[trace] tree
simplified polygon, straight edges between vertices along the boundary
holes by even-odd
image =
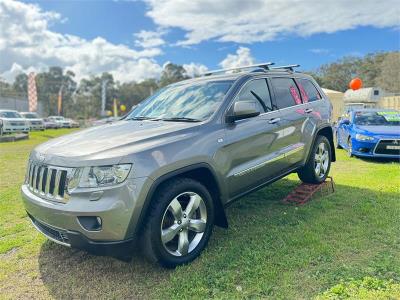
[[[43,104],[45,112],[49,115],[54,115],[58,113],[58,96],[61,90],[62,96],[62,115],[69,115],[69,110],[71,110],[73,106],[72,96],[76,89],[77,84],[74,80],[75,74],[70,71],[66,71],[64,75],[64,70],[60,67],[54,66],[56,67],[50,67],[47,72],[38,73],[36,76],[36,81],[38,97],[38,101],[41,101]]]
[[[360,58],[350,57],[346,57],[336,62],[322,66],[317,70],[317,74],[319,78],[320,84],[325,88],[341,91],[343,92],[348,89],[348,84],[353,77],[357,75],[360,62]]]
[[[167,63],[169,64],[165,65],[161,75],[161,77],[159,81],[159,87],[163,87],[169,84],[184,80],[189,78],[186,74],[185,70],[182,66],[171,63]]]
[[[393,52],[386,55],[381,63],[380,70],[381,71],[376,80],[377,84],[381,87],[386,91],[390,92],[399,93],[400,91],[400,52]]]
[[[133,105],[136,105],[154,93],[158,89],[158,85],[155,79],[149,79],[139,83],[134,82],[126,83],[121,84],[118,88],[118,98],[120,101],[120,103],[126,105],[129,110]]]
[[[28,82],[28,75],[24,73],[20,73],[22,74],[18,74],[15,79],[13,85],[13,89],[16,93],[25,95],[27,94]]]

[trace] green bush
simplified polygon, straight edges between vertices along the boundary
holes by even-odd
[[[348,282],[343,282],[334,286],[325,292],[321,295],[316,298],[320,300],[327,299],[372,299],[400,299],[400,284],[393,281],[386,281],[375,278],[370,277],[366,277],[361,280],[352,280]]]

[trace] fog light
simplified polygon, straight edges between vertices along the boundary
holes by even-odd
[[[92,231],[98,231],[102,229],[102,220],[100,217],[96,216],[81,216],[77,218],[80,224],[85,230]]]

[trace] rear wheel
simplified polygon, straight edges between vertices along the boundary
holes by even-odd
[[[180,178],[169,181],[161,187],[152,203],[150,214],[142,234],[142,245],[144,253],[149,260],[170,268],[190,262],[200,255],[201,251],[206,247],[212,231],[214,218],[214,207],[212,198],[208,191],[201,183],[189,178]]]
[[[325,136],[318,136],[314,144],[312,149],[308,160],[305,166],[301,168],[298,172],[298,176],[303,182],[308,183],[318,184],[324,181],[328,175],[330,170],[331,160],[331,149],[330,144],[328,140]]]

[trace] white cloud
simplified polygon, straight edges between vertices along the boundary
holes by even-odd
[[[142,30],[134,35],[137,39],[135,41],[135,45],[139,47],[146,48],[158,47],[163,45],[166,43],[165,42],[162,38],[162,36],[166,33],[163,31],[150,31]]]
[[[184,45],[196,44],[205,40],[214,39],[219,41],[245,43],[259,42],[272,40],[280,36],[291,34],[302,36],[307,36],[318,33],[332,33],[337,31],[351,29],[361,26],[372,26],[380,28],[387,27],[398,27],[400,23],[400,6],[397,0],[387,0],[383,1],[367,0],[352,5],[346,0],[332,0],[328,1],[314,0],[253,0],[249,1],[237,0],[224,1],[206,0],[145,0],[150,8],[147,14],[158,25],[166,28],[171,27],[179,28],[186,31],[186,38],[179,44]]]
[[[147,78],[158,76],[161,69],[160,65],[153,58],[163,52],[158,47],[162,41],[151,40],[146,32],[138,36],[147,43],[145,48],[138,50],[133,49],[125,45],[111,43],[101,37],[90,40],[84,39],[74,35],[61,34],[51,30],[50,26],[52,22],[62,22],[62,18],[58,13],[43,11],[36,5],[7,0],[0,0],[0,76],[10,80],[21,71],[34,70],[42,70],[48,66],[57,65],[71,70],[76,73],[78,79],[91,74],[96,74],[107,71],[112,73],[116,79],[121,81],[132,80],[140,81]]]
[[[188,64],[184,64],[183,67],[185,70],[187,75],[191,77],[192,77],[198,76],[208,71],[208,69],[205,65],[191,62],[193,63]]]
[[[325,48],[312,48],[314,49],[310,49],[310,53],[311,52],[315,54],[320,54],[322,55],[330,53],[330,50]]]
[[[236,52],[236,54],[228,54],[226,58],[219,63],[220,66],[224,69],[232,68],[236,68],[242,66],[251,65],[255,63],[255,60],[251,54],[250,49],[245,47],[239,47]]]

